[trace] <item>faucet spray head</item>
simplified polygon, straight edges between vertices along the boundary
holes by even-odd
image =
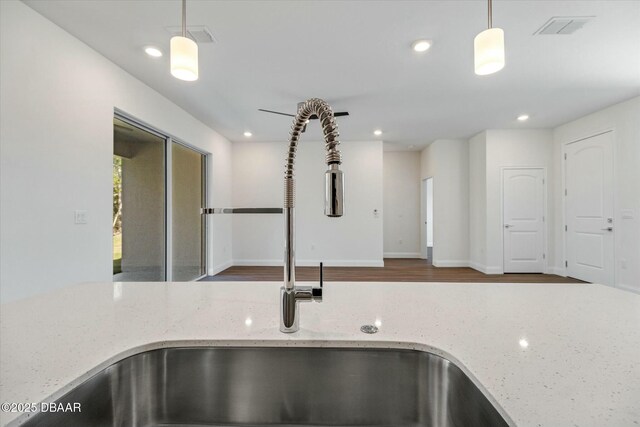
[[[329,167],[325,174],[325,215],[329,217],[341,217],[344,212],[344,176],[337,163],[332,163]]]

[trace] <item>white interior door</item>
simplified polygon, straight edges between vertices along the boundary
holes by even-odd
[[[588,282],[613,285],[614,281],[613,169],[613,168],[612,131],[566,145],[565,176],[566,190],[565,194],[567,270],[567,275]]]
[[[542,273],[544,268],[544,169],[504,169],[503,180],[504,273]]]

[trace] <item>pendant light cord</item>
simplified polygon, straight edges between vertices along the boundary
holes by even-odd
[[[491,29],[492,27],[492,0],[488,0],[488,28]]]
[[[186,39],[186,0],[182,0],[182,37],[185,37]]]

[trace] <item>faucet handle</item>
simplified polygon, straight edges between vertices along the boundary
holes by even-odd
[[[324,263],[320,262],[319,269],[319,287],[313,286],[312,289],[312,296],[314,301],[320,302],[322,301],[323,293],[323,264]]]

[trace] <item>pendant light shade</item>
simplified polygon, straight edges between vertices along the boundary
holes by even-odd
[[[505,66],[504,31],[500,28],[490,28],[476,35],[474,42],[474,57],[475,73],[478,75],[486,75],[494,73],[500,70]]]
[[[186,20],[186,0],[182,0],[182,35],[172,37],[170,43],[170,57],[171,74],[178,79],[186,81],[194,81],[198,79],[198,46],[195,41],[187,37]]]
[[[504,31],[499,28],[493,28],[492,21],[492,0],[487,0],[488,7],[487,22],[488,29],[478,34],[474,40],[474,60],[475,74],[480,75],[486,75],[494,73],[504,68],[505,64]]]
[[[177,36],[172,37],[170,42],[171,58],[171,74],[178,79],[188,81],[194,81],[198,79],[198,46],[196,42],[187,37]]]

